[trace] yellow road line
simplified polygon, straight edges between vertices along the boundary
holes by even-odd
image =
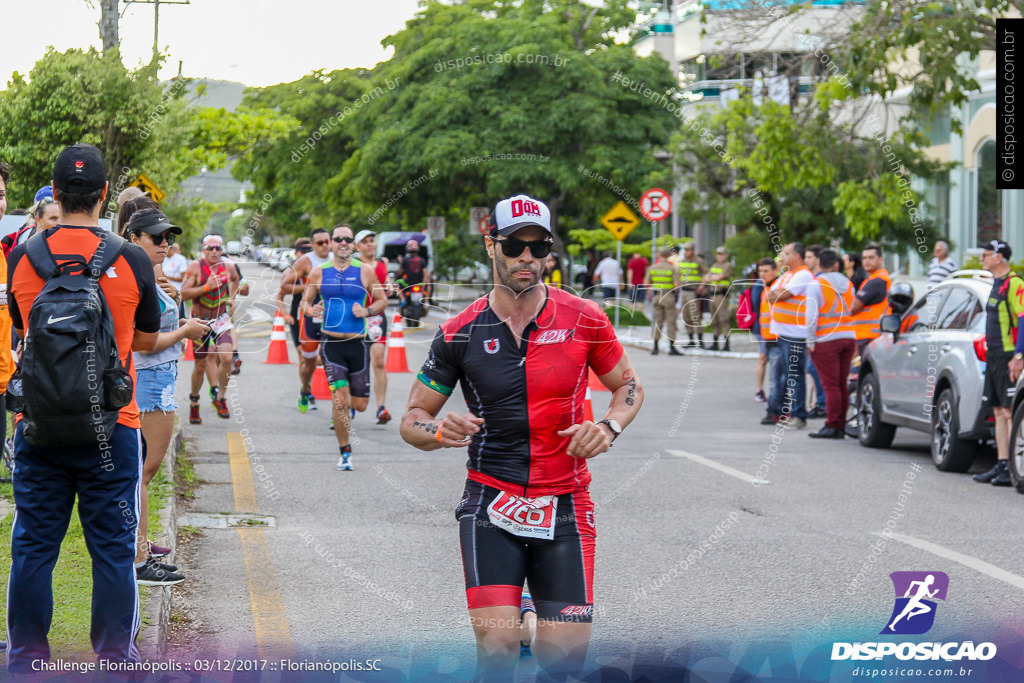
[[[267,541],[262,528],[239,528],[238,532],[241,539],[248,583],[253,621],[259,655],[261,659],[293,658],[294,650]],[[239,433],[227,433],[230,468],[232,477],[236,512],[257,512],[257,507],[253,480],[244,440]]]
[[[294,652],[290,634],[264,531],[258,528],[239,528],[238,532],[241,538],[249,587],[251,609],[258,650],[260,658],[273,660],[293,658]]]
[[[253,480],[244,440],[240,433],[228,432],[227,436],[230,466],[233,483],[234,501],[236,512],[257,512],[257,506]]]

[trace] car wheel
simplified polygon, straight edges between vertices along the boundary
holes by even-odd
[[[977,442],[959,438],[960,426],[956,400],[952,388],[946,388],[941,392],[932,412],[932,428],[931,451],[933,461],[940,471],[955,472],[965,472],[971,468],[977,449]]]
[[[1010,453],[1008,467],[1011,479],[1019,493],[1024,493],[1024,401],[1014,411],[1012,419],[1010,441]]]
[[[859,381],[857,399],[858,438],[861,445],[873,448],[888,448],[894,439],[896,426],[880,421],[881,409],[881,401],[877,381],[873,373],[868,373]]]

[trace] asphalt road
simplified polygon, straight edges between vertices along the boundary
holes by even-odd
[[[758,424],[764,405],[754,401],[754,364],[751,360],[691,355],[678,358],[629,349],[647,396],[639,416],[609,452],[591,461],[598,532],[595,623],[589,666],[618,670],[617,680],[635,679],[645,665],[672,678],[685,667],[704,674],[690,680],[727,681],[734,670],[745,670],[765,680],[856,680],[849,671],[860,662],[828,662],[833,643],[893,639],[879,634],[891,615],[895,598],[891,571],[944,571],[950,586],[927,635],[895,637],[917,641],[992,641],[1001,648],[993,663],[967,663],[974,673],[930,680],[991,680],[997,661],[1020,666],[1024,605],[1024,555],[1017,526],[1024,499],[1012,490],[976,484],[967,475],[938,472],[930,462],[926,436],[901,429],[891,450],[867,450],[853,440],[818,442],[802,431],[780,433]],[[474,659],[472,632],[467,619],[454,511],[465,479],[465,451],[418,452],[401,441],[396,424],[415,374],[390,374],[387,404],[397,421],[378,427],[369,411],[355,418],[354,472],[336,472],[337,447],[326,407],[301,415],[295,406],[298,384],[294,349],[289,349],[292,365],[264,365],[270,325],[264,311],[278,275],[251,264],[245,270],[256,286],[241,330],[244,367],[228,393],[233,418],[220,421],[206,401],[201,426],[186,428],[202,484],[190,512],[268,514],[276,526],[204,530],[181,565],[190,579],[175,590],[175,605],[184,605],[196,632],[170,649],[183,661],[199,658],[259,658],[327,662],[380,658],[381,673],[340,675],[369,680],[469,677]],[[433,332],[423,329],[406,332],[408,364],[416,372]],[[177,393],[184,420],[190,363],[182,363]],[[594,393],[594,413],[601,415],[610,394]],[[974,472],[990,467],[995,457],[990,453],[976,462]],[[457,391],[447,406],[461,411],[465,404]]]

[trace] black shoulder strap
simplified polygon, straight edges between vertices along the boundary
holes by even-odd
[[[1012,269],[1007,277],[1006,284],[1007,290],[1003,302],[1006,306],[1007,316],[1009,319],[1011,327],[1018,327],[1019,320],[1012,314],[1012,309],[1010,308],[1009,301],[1010,296],[1009,285],[1015,277],[1019,279],[1024,279]]]
[[[30,263],[38,275],[45,281],[51,279],[59,274],[59,270],[50,250],[46,238],[45,231],[34,234],[25,244],[26,248],[26,254]]]
[[[90,276],[94,279],[98,279],[114,263],[124,250],[127,244],[125,240],[118,235],[111,233],[106,233],[101,236],[101,241],[91,259],[89,265]]]

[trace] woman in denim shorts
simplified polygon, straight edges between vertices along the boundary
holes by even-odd
[[[141,415],[142,434],[146,447],[141,488],[136,562],[137,580],[146,585],[163,585],[180,581],[183,577],[165,569],[162,573],[152,556],[169,554],[169,549],[151,545],[147,539],[148,515],[148,485],[159,469],[172,436],[176,409],[175,392],[177,365],[183,339],[199,340],[209,332],[208,326],[196,319],[181,321],[178,314],[179,293],[163,274],[160,267],[169,246],[182,231],[156,208],[142,208],[136,205],[130,213],[130,218],[124,226],[124,236],[134,244],[143,248],[154,265],[161,311],[160,335],[151,353],[133,352],[133,360],[136,371],[136,399]],[[138,198],[135,203],[141,203],[144,198]]]

